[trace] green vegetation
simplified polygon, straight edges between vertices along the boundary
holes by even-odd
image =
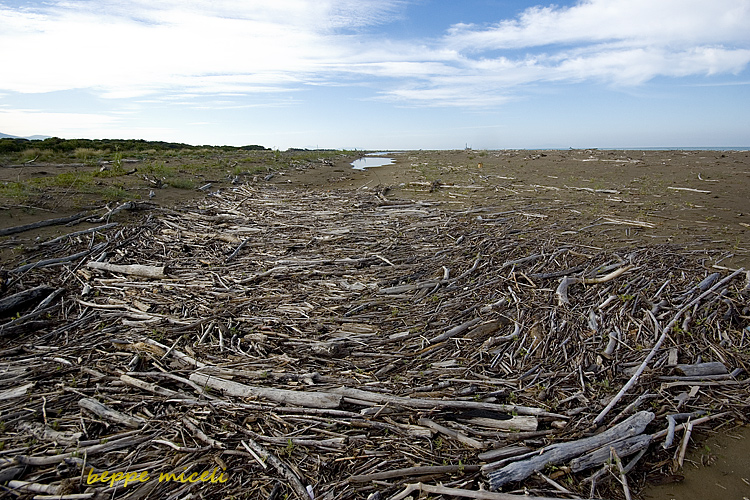
[[[240,146],[200,146],[158,141],[107,139],[96,140],[82,139],[63,139],[55,137],[43,140],[4,138],[0,139],[0,195],[0,203],[11,205],[22,204],[54,209],[65,206],[79,208],[108,202],[156,198],[156,201],[166,199],[160,194],[165,190],[171,190],[170,200],[183,196],[176,191],[191,191],[209,183],[216,189],[263,177],[269,173],[288,168],[304,168],[311,164],[353,154],[347,151],[290,149],[286,151],[273,150],[257,145]]]
[[[98,152],[115,151],[121,151],[125,153],[143,152],[148,151],[182,150],[192,151],[206,149],[228,152],[233,151],[247,151],[268,150],[262,146],[250,145],[237,147],[229,146],[193,146],[188,144],[157,141],[114,139],[65,139],[54,137],[42,140],[31,140],[15,138],[0,138],[0,154],[15,153],[24,153],[30,159],[45,152],[68,153],[75,158],[84,159],[86,155],[95,156]]]

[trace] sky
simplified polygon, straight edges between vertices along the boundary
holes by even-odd
[[[43,135],[70,138],[131,138],[217,145],[259,144],[271,148],[442,149],[704,147],[750,147],[750,0],[587,0],[550,3],[492,0],[0,0],[0,132],[18,136]]]

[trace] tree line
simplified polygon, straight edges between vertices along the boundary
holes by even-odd
[[[0,153],[19,153],[33,148],[61,153],[70,153],[79,148],[86,148],[115,151],[139,152],[149,150],[180,150],[217,149],[223,151],[254,150],[266,150],[270,149],[259,145],[233,146],[195,146],[182,143],[159,141],[150,141],[139,139],[65,139],[57,137],[53,137],[42,140],[32,140],[20,138],[0,138]]]

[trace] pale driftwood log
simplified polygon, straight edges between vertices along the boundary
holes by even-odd
[[[344,387],[332,389],[332,393],[356,400],[382,404],[388,403],[409,408],[419,408],[423,409],[440,408],[482,409],[511,413],[515,412],[521,415],[527,415],[546,416],[556,418],[568,419],[568,416],[547,412],[539,408],[472,401],[427,399],[403,397],[365,391]]]
[[[29,389],[33,387],[35,383],[27,383],[23,385],[18,387],[17,387],[0,391],[0,401],[22,397],[26,395]]]
[[[453,474],[461,472],[469,473],[478,471],[480,467],[475,465],[449,465],[445,466],[417,466],[413,467],[389,470],[381,472],[351,476],[347,479],[351,483],[361,483],[411,476],[435,475],[440,474]]]
[[[40,422],[20,422],[18,425],[18,429],[23,432],[27,432],[31,434],[36,438],[41,441],[55,442],[64,445],[76,445],[83,434],[80,432],[63,432],[57,431]]]
[[[122,413],[107,406],[92,398],[84,398],[78,401],[78,405],[83,408],[106,420],[124,425],[133,428],[140,428],[145,422],[143,419]]]
[[[709,194],[712,192],[708,190],[703,190],[691,188],[683,187],[678,187],[668,186],[667,189],[683,191],[686,191],[700,193]]]
[[[461,419],[461,421],[471,425],[476,425],[489,428],[506,431],[530,432],[538,430],[538,419],[534,416],[514,416],[507,420],[502,420],[490,418],[478,417],[474,417],[466,419]]]
[[[120,380],[129,385],[157,394],[171,398],[184,399],[188,399],[188,396],[152,383],[146,382],[124,374],[120,376]]]
[[[558,497],[544,497],[525,495],[517,495],[506,493],[484,491],[482,490],[469,490],[440,486],[429,485],[422,483],[408,484],[406,489],[400,493],[390,498],[389,500],[403,500],[408,497],[414,492],[423,492],[448,496],[470,498],[480,500],[563,500]]]
[[[470,447],[477,449],[482,449],[486,447],[486,443],[481,442],[468,436],[462,432],[447,428],[427,418],[422,417],[418,421],[419,424],[427,427],[437,432],[452,438]]]
[[[590,452],[583,456],[573,459],[570,463],[571,471],[576,472],[590,468],[600,466],[609,460],[611,455],[611,448],[614,448],[618,456],[625,457],[636,453],[650,445],[652,436],[645,434],[636,436],[619,441],[610,445],[599,448]]]
[[[7,485],[9,489],[24,492],[43,493],[49,495],[53,495],[56,499],[61,494],[62,486],[56,486],[17,480],[10,480]]]
[[[558,305],[569,304],[567,290],[570,285],[581,283],[586,284],[598,284],[606,282],[616,278],[628,271],[634,267],[631,263],[618,269],[604,276],[591,278],[583,278],[564,276],[555,292],[558,299]]]
[[[151,266],[134,264],[130,265],[121,265],[98,262],[87,262],[86,267],[93,269],[98,270],[150,278],[157,279],[161,279],[166,278],[165,270],[165,266]]]
[[[429,342],[432,344],[438,343],[456,336],[466,331],[473,326],[481,322],[483,318],[475,318],[465,322],[452,328],[445,332],[430,339]]]
[[[188,378],[199,385],[209,387],[221,391],[225,395],[237,397],[258,397],[286,404],[315,408],[339,408],[343,396],[329,393],[298,391],[251,386],[219,378],[201,373],[194,373]]]
[[[689,376],[693,377],[698,376],[723,375],[728,374],[728,370],[724,364],[720,362],[705,362],[707,363],[689,364],[679,364],[676,366],[676,370],[685,376]]]
[[[557,444],[547,447],[528,459],[514,462],[498,470],[489,473],[490,489],[496,490],[508,483],[523,480],[535,472],[543,469],[547,466],[562,463],[595,449],[641,434],[649,423],[654,419],[654,413],[641,411],[615,426],[608,429],[597,435],[569,442]]]

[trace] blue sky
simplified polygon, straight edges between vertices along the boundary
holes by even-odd
[[[34,134],[94,138],[138,138],[202,144],[260,144],[272,148],[306,147],[384,149],[512,148],[750,146],[750,0],[593,0],[547,3],[494,0],[155,0],[0,0],[0,132],[21,136]]]

